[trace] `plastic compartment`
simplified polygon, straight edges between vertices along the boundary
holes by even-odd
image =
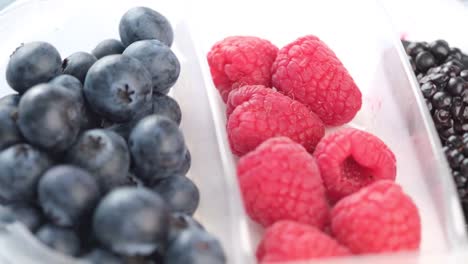
[[[0,12],[0,33],[3,37],[0,43],[0,96],[12,93],[5,80],[4,72],[10,54],[20,43],[36,40],[48,41],[58,48],[63,58],[76,51],[89,51],[100,41],[106,38],[118,38],[118,21],[125,11],[134,6],[148,6],[164,14],[172,23],[175,33],[173,48],[181,63],[182,72],[172,94],[180,104],[183,114],[182,129],[193,159],[191,169],[188,175],[195,181],[201,192],[201,201],[195,217],[201,221],[207,229],[221,240],[230,263],[247,263],[242,259],[240,238],[237,231],[241,229],[237,216],[242,214],[242,208],[236,197],[237,193],[236,187],[224,177],[224,172],[215,133],[215,129],[201,72],[183,10],[184,1],[127,0],[123,1],[82,1],[40,0],[42,1],[18,1]],[[0,263],[74,263],[70,259],[50,251],[36,240],[21,224],[12,224],[8,225],[0,225]]]
[[[379,2],[374,0],[352,1],[316,1],[272,2],[237,0],[211,3],[209,14],[200,14],[204,8],[195,3],[192,7],[192,20],[195,24],[196,43],[200,45],[199,60],[203,62],[203,69],[223,158],[226,176],[236,179],[235,158],[230,151],[225,129],[225,106],[212,84],[206,59],[206,54],[214,43],[230,35],[254,35],[268,39],[280,47],[303,35],[312,34],[317,35],[331,47],[347,68],[363,93],[363,107],[356,117],[349,125],[368,131],[378,136],[396,153],[398,168],[397,181],[413,199],[419,208],[422,220],[422,241],[419,253],[403,253],[386,256],[370,256],[337,260],[336,263],[351,263],[355,260],[361,263],[387,263],[426,263],[437,259],[429,256],[439,255],[438,260],[443,259],[449,260],[449,253],[465,247],[467,243],[464,221],[452,181],[447,169],[447,164],[439,150],[439,144],[430,123],[431,119],[423,109],[418,90],[415,86],[415,80],[408,68],[403,49],[389,22],[386,12]],[[253,261],[257,244],[263,230],[245,215],[239,220],[247,225],[247,234],[241,234],[246,241],[244,253],[250,256]]]

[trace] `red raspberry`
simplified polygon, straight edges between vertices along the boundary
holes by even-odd
[[[279,220],[293,220],[323,228],[328,221],[329,207],[325,192],[318,168],[313,157],[300,145],[285,137],[270,138],[260,145],[256,150],[251,152],[240,159],[237,166],[237,173],[246,211],[252,219],[264,226],[268,226]]]
[[[348,247],[352,252],[357,254],[372,253],[391,252],[418,249],[421,241],[421,226],[419,213],[417,208],[409,196],[406,195],[398,185],[391,181],[383,180],[372,184],[349,196],[339,201],[332,210],[332,231],[336,239]]]
[[[263,96],[272,93],[278,93],[270,88],[268,88],[262,85],[246,85],[232,90],[229,95],[227,102],[226,109],[227,118],[232,113],[237,106],[247,101],[252,97],[256,95],[261,95]]]
[[[361,107],[362,102],[361,93],[354,81],[344,66],[329,47],[317,37],[310,35],[298,39],[281,49],[272,67],[272,78],[273,86],[280,91],[301,102],[309,106],[311,110],[319,116],[325,124],[334,126],[341,125],[351,121]]]
[[[218,42],[212,47],[207,56],[213,81],[220,93],[226,103],[229,92],[233,89],[245,85],[250,85],[257,84],[271,87],[271,66],[277,55],[278,48],[268,41],[257,37],[243,36],[233,36],[224,39]]]
[[[314,227],[307,225],[291,221],[278,221],[267,229],[257,249],[257,260],[263,263],[270,262],[281,262],[338,256],[343,256],[350,255],[349,250],[340,244],[334,239]]]
[[[279,136],[286,136],[299,143],[305,147],[308,151],[312,152],[320,139],[323,137],[325,129],[322,121],[303,104],[279,93],[275,92],[264,96],[254,96],[249,100],[236,107],[230,116],[227,123],[227,129],[229,141],[234,154],[241,155],[253,150],[264,141],[272,137]]]
[[[325,136],[318,144],[314,153],[316,159],[327,191],[328,197],[331,202],[335,202],[342,198],[355,192],[365,186],[382,179],[394,180],[396,176],[396,160],[394,155],[390,149],[380,139],[369,133],[355,129],[347,128]]]

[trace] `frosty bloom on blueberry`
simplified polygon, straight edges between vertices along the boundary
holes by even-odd
[[[6,69],[5,77],[11,88],[17,92],[0,98],[0,224],[4,225],[19,222],[32,232],[38,241],[57,253],[67,255],[74,261],[86,261],[93,264],[152,263],[184,263],[223,264],[227,261],[220,243],[192,216],[198,208],[201,196],[197,185],[187,177],[193,160],[181,130],[182,110],[177,101],[168,94],[181,73],[181,65],[171,47],[174,38],[171,23],[161,14],[147,7],[135,7],[124,13],[118,26],[120,39],[105,39],[95,45],[94,50],[73,52],[63,60],[56,48],[47,42],[37,41],[23,44],[12,53]]]

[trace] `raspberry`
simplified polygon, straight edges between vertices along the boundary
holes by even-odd
[[[268,262],[282,262],[298,260],[304,260],[308,259],[350,255],[349,250],[340,244],[334,239],[314,227],[307,225],[291,221],[279,221],[267,229],[257,249],[257,257],[258,261],[263,263]]]
[[[224,39],[218,42],[212,47],[207,56],[213,81],[220,93],[224,101],[226,102],[230,91],[235,88],[245,85],[250,85],[257,84],[271,87],[271,66],[277,55],[278,48],[268,41],[257,37],[243,36],[233,36]]]
[[[357,254],[372,253],[391,252],[407,250],[415,250],[419,248],[421,237],[421,226],[419,213],[417,208],[409,196],[404,193],[399,185],[387,180],[383,180],[372,184],[349,196],[339,201],[332,210],[332,231],[336,239],[348,247],[352,252]]]
[[[328,223],[329,208],[320,174],[313,157],[300,145],[285,137],[279,137],[270,139],[261,144],[256,150],[246,155],[239,160],[237,167],[238,178],[247,213],[252,219],[264,226],[268,226],[279,220],[294,220],[302,223],[309,224],[322,228]]]
[[[233,90],[229,93],[229,96],[227,101],[226,110],[227,118],[232,113],[237,106],[249,100],[252,96],[259,95],[264,95],[277,92],[270,88],[268,88],[262,85],[246,85],[241,87],[240,87]]]
[[[331,202],[335,202],[344,197],[357,191],[363,187],[382,179],[394,180],[396,176],[396,160],[394,155],[390,149],[378,138],[366,132],[351,128],[347,128],[325,136],[319,143],[316,148],[314,154],[327,190],[328,197]]]
[[[361,107],[362,102],[361,93],[354,81],[344,66],[329,47],[317,37],[310,35],[298,39],[281,49],[272,67],[272,78],[273,86],[280,91],[301,102],[309,106],[311,110],[319,116],[325,124],[334,126],[341,125],[351,121]]]
[[[299,143],[305,147],[308,151],[312,152],[320,139],[324,134],[324,127],[322,121],[303,104],[279,93],[275,92],[264,96],[258,95],[236,107],[228,119],[227,128],[228,136],[231,147],[234,154],[241,155],[253,150],[264,141],[272,137],[279,136],[286,136]]]

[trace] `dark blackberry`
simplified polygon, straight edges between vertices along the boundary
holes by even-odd
[[[417,54],[426,50],[426,48],[422,43],[416,42],[411,42],[406,48],[406,53],[412,57],[416,57]]]
[[[415,58],[415,63],[418,70],[422,72],[425,72],[430,68],[436,65],[436,60],[434,57],[430,52],[424,51],[425,52],[420,52]]]
[[[458,97],[453,97],[452,101],[452,105],[450,106],[450,110],[452,117],[456,120],[463,121],[463,113],[465,109],[465,106],[462,100],[462,98]]]
[[[436,92],[433,96],[432,101],[433,106],[437,109],[448,109],[452,103],[452,97],[450,96],[446,93],[442,91],[438,91],[440,92]]]
[[[429,44],[429,49],[430,51],[438,61],[443,61],[449,55],[450,51],[450,50],[449,46],[447,42],[443,40],[437,40]]]
[[[468,177],[468,158],[467,158],[463,159],[463,160],[460,165],[460,172],[463,176]]]
[[[460,77],[454,77],[450,78],[446,88],[447,92],[454,96],[461,95],[461,94],[466,86],[465,81]]]
[[[436,93],[437,89],[436,85],[431,82],[427,82],[422,85],[421,86],[421,91],[423,95],[426,99],[431,99],[434,94]]]
[[[453,136],[448,137],[447,142],[447,146],[445,146],[449,148],[460,149],[462,146],[463,148],[463,142],[461,137],[456,135],[451,135]]]
[[[460,165],[465,158],[463,154],[461,152],[456,149],[450,149],[446,154],[447,159],[451,167],[456,169],[460,167]]]
[[[465,80],[466,81],[468,81],[468,70],[462,70],[459,75],[459,76]]]

